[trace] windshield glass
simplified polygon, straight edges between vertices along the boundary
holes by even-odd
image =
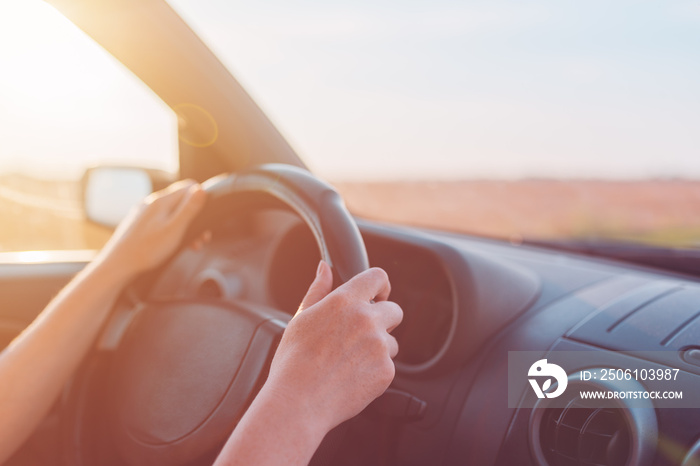
[[[246,2],[173,0],[169,2],[213,49],[294,146],[313,171],[337,184],[354,213],[372,218],[513,239],[541,239],[606,237],[681,246],[700,245],[700,86],[700,7],[697,2],[566,2],[547,0],[518,2],[378,1],[284,1]]]
[[[256,1],[170,0],[172,6],[213,50],[285,136],[313,172],[335,184],[356,216],[511,240],[612,239],[681,247],[700,246],[700,44],[700,5],[690,1],[518,1],[278,0]],[[85,223],[81,208],[79,181],[86,168],[95,165],[140,165],[177,173],[177,119],[173,111],[122,65],[44,1],[0,2],[0,225],[0,251],[99,247],[109,234]]]
[[[40,0],[0,1],[0,261],[17,261],[17,255],[5,256],[4,252],[56,250],[99,249],[111,235],[109,230],[87,221],[83,210],[81,178],[87,169],[96,165],[127,166],[144,166],[168,173],[178,172],[177,119],[173,111],[142,82],[119,62],[46,2]],[[42,261],[50,256],[30,253],[18,260]]]

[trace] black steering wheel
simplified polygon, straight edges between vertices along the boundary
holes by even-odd
[[[279,311],[249,302],[192,300],[143,301],[116,349],[108,353],[95,351],[76,378],[67,398],[66,416],[65,463],[73,465],[143,465],[180,466],[211,463],[264,381],[270,360],[286,324]],[[335,190],[303,169],[287,165],[269,164],[232,175],[216,177],[203,184],[208,196],[206,206],[195,221],[183,244],[226,219],[247,209],[274,208],[290,209],[302,218],[314,235],[322,258],[332,266],[336,283],[343,283],[368,267],[367,253],[357,226]]]

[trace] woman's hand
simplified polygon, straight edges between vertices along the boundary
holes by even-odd
[[[332,271],[325,262],[321,262],[315,279],[308,291],[297,314],[288,325],[273,359],[267,381],[243,417],[216,461],[215,466],[261,465],[304,465],[308,463],[324,437],[333,427],[358,414],[373,400],[384,392],[394,378],[395,368],[392,360],[398,352],[398,344],[389,332],[401,322],[404,313],[397,304],[387,301],[390,290],[388,276],[382,269],[374,268],[361,273],[332,292]]]
[[[167,258],[182,241],[185,232],[191,221],[204,205],[206,194],[195,181],[185,180],[176,183],[161,191],[149,195],[143,202],[133,209],[120,224],[111,238],[101,251],[96,261],[107,264],[123,273],[126,279],[131,279],[137,274],[154,267]]]
[[[359,274],[345,284],[331,292],[333,279],[330,267],[325,262],[321,262],[315,279],[301,305],[300,310],[287,327],[271,365],[270,374],[263,390],[267,396],[278,397],[288,406],[298,406],[299,422],[315,423],[326,432],[342,422],[358,414],[373,400],[384,392],[394,378],[395,368],[392,360],[398,352],[398,343],[390,333],[401,321],[403,316],[401,308],[395,303],[387,301],[390,290],[389,278],[382,269],[374,268]]]

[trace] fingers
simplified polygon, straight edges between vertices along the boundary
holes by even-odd
[[[145,199],[144,203],[152,215],[165,217],[164,221],[171,222],[176,225],[189,223],[200,210],[203,206],[206,198],[206,194],[198,183],[192,180],[182,180],[172,184],[164,189],[150,195]]]
[[[321,300],[332,291],[333,279],[331,268],[325,261],[320,261],[315,279],[314,279],[301,303],[297,313],[312,306]]]
[[[174,208],[169,220],[174,223],[179,224],[188,224],[203,207],[206,195],[199,184],[191,184],[186,190],[185,194],[181,197],[180,201]],[[173,192],[172,196],[175,197],[181,190]]]
[[[397,356],[399,350],[399,346],[397,341],[395,337],[391,335],[387,335],[387,344],[390,358],[393,359]]]
[[[163,207],[172,207],[178,204],[184,197],[190,187],[197,183],[193,180],[188,179],[178,181],[161,190],[151,194],[144,199],[145,204],[152,204],[157,203],[163,205]]]
[[[390,295],[391,288],[388,276],[384,270],[376,267],[362,272],[354,277],[341,287],[344,287],[365,301],[386,301]]]
[[[403,311],[399,305],[390,301],[383,301],[372,305],[373,310],[380,316],[381,322],[388,332],[393,331],[401,322],[403,318]]]
[[[379,268],[372,268],[359,274],[354,277],[339,288],[344,288],[365,303],[369,302],[377,316],[379,323],[388,332],[393,331],[401,322],[403,318],[403,311],[399,305],[388,300],[391,288],[388,276],[385,271]],[[332,276],[329,265],[322,261],[328,274],[329,287],[327,292],[319,298],[319,300],[329,293],[332,285]],[[304,307],[302,303],[302,309],[309,306]]]

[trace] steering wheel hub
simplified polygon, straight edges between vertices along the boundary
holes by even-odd
[[[226,308],[211,303],[152,303],[143,310],[131,327],[117,356],[113,372],[112,393],[114,411],[113,438],[119,452],[131,464],[167,464],[167,456],[175,454],[180,460],[215,447],[223,442],[245,408],[271,356],[275,341],[281,334],[285,324],[249,307]]]

